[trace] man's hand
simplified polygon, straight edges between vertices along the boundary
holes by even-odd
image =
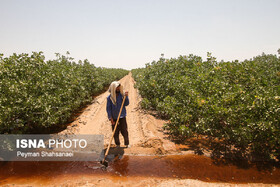
[[[113,118],[111,118],[111,124],[114,125],[115,125],[115,120],[114,122]]]
[[[126,91],[125,94],[125,96],[128,96],[128,91]]]

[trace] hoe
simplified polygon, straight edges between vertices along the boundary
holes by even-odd
[[[114,130],[112,135],[108,146],[105,153],[104,159],[101,161],[99,162],[106,167],[108,167],[108,160],[107,162],[106,158],[109,152],[112,140],[114,136],[117,126],[119,121],[120,115],[122,111],[125,99],[126,99],[126,94],[123,99],[119,114],[118,113],[118,117],[115,125]]]

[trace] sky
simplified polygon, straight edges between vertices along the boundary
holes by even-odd
[[[55,52],[65,55],[68,50],[75,61],[87,59],[96,66],[130,69],[142,67],[146,64],[159,59],[163,53],[165,58],[176,58],[180,55],[187,55],[192,54],[200,56],[206,59],[207,52],[211,52],[213,56],[220,60],[228,61],[249,59],[263,53],[275,55],[280,47],[280,0],[0,0],[0,53],[7,57],[15,53],[27,53],[43,51],[46,59],[55,59]]]

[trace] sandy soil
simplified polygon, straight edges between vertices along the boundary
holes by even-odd
[[[154,186],[159,187],[193,187],[227,187],[238,187],[236,186],[246,187],[250,186],[251,187],[263,187],[261,186],[274,187],[278,186],[280,185],[266,184],[239,184],[217,183],[210,183],[197,180],[189,179],[171,179],[165,178],[167,179],[159,178],[151,178],[135,177],[132,179],[128,179],[122,180],[111,178],[104,178],[104,177],[91,179],[84,177],[85,178],[80,178],[80,179],[73,183],[71,179],[71,181],[65,181],[56,186],[70,187],[75,186],[81,186],[85,187],[94,186],[111,187],[115,186],[126,187],[150,187]]]

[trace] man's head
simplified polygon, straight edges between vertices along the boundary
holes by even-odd
[[[116,105],[116,96],[119,92],[121,95],[124,95],[123,91],[123,87],[120,83],[119,81],[113,81],[110,86],[108,91],[109,91],[111,96],[110,97],[114,105],[115,103]]]

